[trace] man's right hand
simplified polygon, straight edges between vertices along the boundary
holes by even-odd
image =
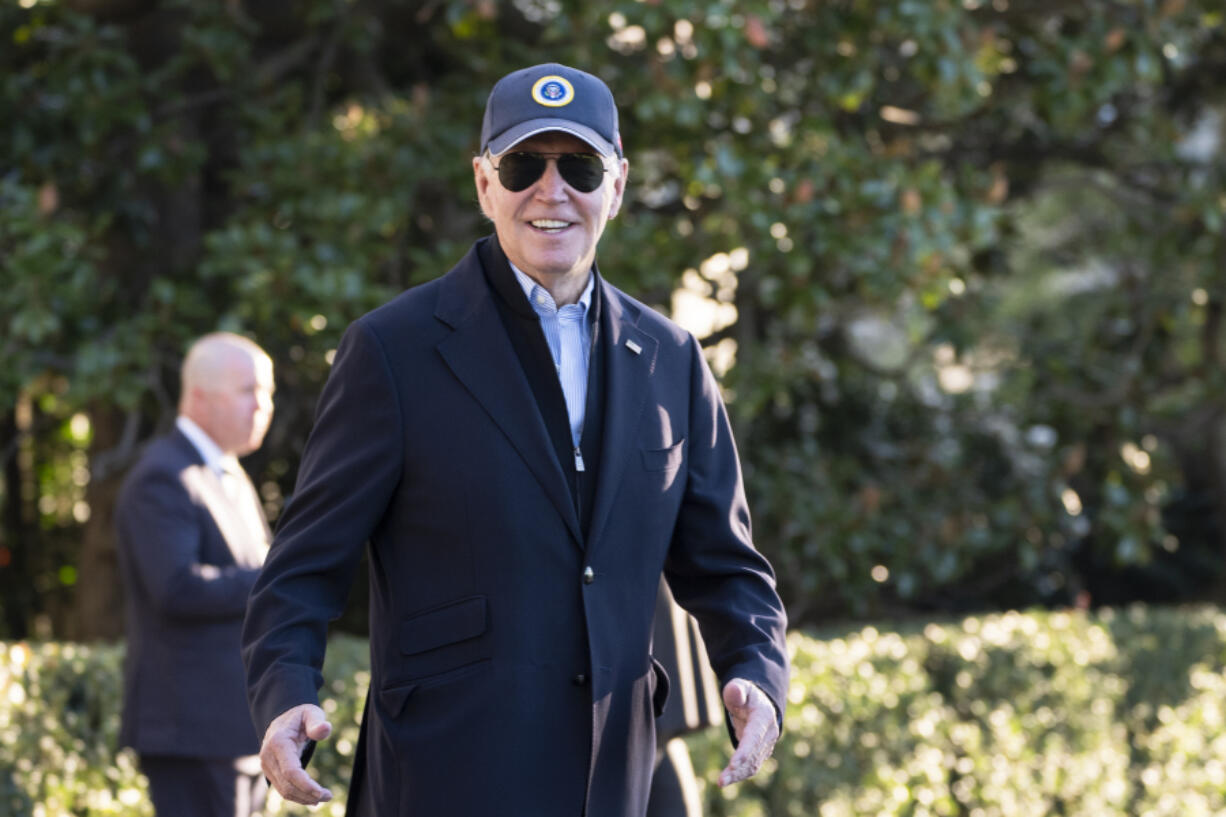
[[[264,736],[260,754],[262,768],[270,783],[285,799],[299,804],[312,805],[332,800],[332,793],[319,785],[304,771],[300,758],[302,750],[310,740],[322,740],[330,736],[331,728],[322,709],[312,704],[302,704],[283,713],[271,722]]]

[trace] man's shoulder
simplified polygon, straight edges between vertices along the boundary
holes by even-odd
[[[629,295],[605,279],[604,283],[606,288],[605,295],[616,301],[623,320],[626,320],[656,338],[661,344],[678,347],[688,347],[697,342],[692,333],[653,307]]]
[[[470,290],[475,283],[483,285],[484,279],[474,246],[451,269],[441,276],[411,287],[354,321],[383,338],[391,336],[401,337],[405,334],[429,329],[436,325],[435,317],[441,300],[447,292],[458,288]],[[456,279],[464,279],[462,284]]]
[[[172,427],[170,431],[152,439],[146,444],[137,461],[134,469],[148,470],[174,468],[182,465],[201,461],[202,459],[186,436],[176,428]]]
[[[192,465],[201,463],[201,459],[185,436],[176,429],[148,441],[125,477],[120,495],[120,503],[135,490],[147,490],[149,485],[165,481],[178,481],[183,470]]]
[[[361,316],[355,322],[377,330],[384,330],[395,327],[403,327],[406,321],[413,321],[428,318],[432,315],[438,298],[438,293],[445,275],[417,285],[398,294],[390,300]]]

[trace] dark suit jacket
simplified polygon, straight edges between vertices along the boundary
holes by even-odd
[[[253,548],[252,537],[262,538],[264,532],[247,530],[218,480],[191,442],[178,430],[151,443],[124,482],[116,507],[119,559],[124,586],[127,634],[121,743],[143,754],[219,758],[252,754],[260,748],[246,703],[244,675],[239,648],[242,617],[259,568],[238,566],[232,548]]]
[[[722,681],[738,675],[757,682],[783,711],[786,689],[785,619],[769,565],[753,548],[736,452],[716,385],[692,336],[603,281],[604,422],[591,521],[586,535],[536,400],[502,321],[480,258],[506,260],[479,242],[449,274],[405,293],[351,325],[342,339],[302,461],[297,485],[249,605],[243,643],[253,712],[259,729],[291,706],[317,701],[327,621],[340,613],[364,543],[369,539],[371,598],[371,686],[351,791],[350,814],[474,817],[502,814],[619,817],[644,813],[654,756],[653,694],[662,682],[648,654],[658,583],[664,569],[677,600],[700,620],[713,664]]]

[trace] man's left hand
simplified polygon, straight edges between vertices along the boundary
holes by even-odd
[[[734,678],[724,686],[722,694],[724,704],[730,716],[739,743],[727,766],[720,774],[718,782],[721,787],[747,779],[758,772],[765,760],[769,757],[780,734],[775,706],[763,691],[754,684],[744,679]]]

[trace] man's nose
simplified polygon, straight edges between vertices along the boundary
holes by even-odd
[[[566,182],[562,177],[558,168],[557,159],[550,156],[546,161],[546,168],[537,183],[538,195],[550,200],[564,199]]]

